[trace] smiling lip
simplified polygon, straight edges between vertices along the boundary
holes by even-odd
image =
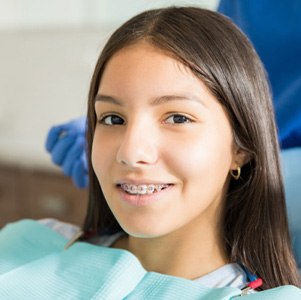
[[[127,184],[142,185],[146,184],[147,185],[152,184],[156,185],[171,184],[171,183],[155,180],[148,179],[140,180],[123,179],[116,181],[116,185]]]
[[[162,191],[157,191],[151,194],[130,194],[126,192],[122,189],[120,185],[125,183],[126,182],[124,180],[123,182],[116,185],[117,188],[120,196],[122,200],[129,204],[133,206],[137,206],[139,207],[146,206],[159,201],[159,200],[163,200],[164,194],[170,190],[173,186],[173,184],[159,183],[157,183],[149,181],[145,181],[140,183],[135,182],[135,184],[132,180],[131,182],[127,181],[126,183],[131,184],[140,185],[147,184],[145,183],[148,182],[152,182],[150,183],[146,183],[148,184],[161,185],[162,184],[168,185],[166,188],[161,190]]]

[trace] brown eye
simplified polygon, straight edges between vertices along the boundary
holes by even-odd
[[[174,114],[167,118],[166,123],[173,124],[177,124],[188,123],[192,121],[187,117],[183,115],[179,114]]]
[[[116,115],[108,115],[104,117],[99,121],[99,122],[104,125],[112,126],[113,125],[122,125],[124,124],[124,120],[120,117]]]

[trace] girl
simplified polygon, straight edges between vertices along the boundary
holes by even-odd
[[[272,106],[264,70],[254,50],[244,35],[226,18],[214,12],[192,7],[173,7],[144,12],[128,21],[113,34],[104,48],[97,63],[89,91],[88,112],[89,205],[81,239],[93,244],[126,250],[121,255],[130,252],[149,273],[141,281],[140,289],[161,288],[160,284],[147,285],[152,274],[164,274],[187,279],[186,286],[194,280],[202,286],[243,288],[248,282],[260,277],[263,281],[262,290],[284,285],[300,285],[295,262],[291,251],[282,181],[279,165],[278,147]],[[83,291],[91,281],[99,289],[98,277],[102,267],[110,266],[104,276],[110,279],[114,270],[126,280],[128,274],[117,264],[111,269],[111,256],[107,261],[95,259],[102,253],[115,255],[121,251],[109,251],[82,243],[72,246],[69,252],[60,253],[57,246],[39,229],[27,224],[31,230],[24,243],[31,237],[28,256],[21,260],[25,265],[25,271],[11,273],[15,259],[7,259],[1,265],[1,259],[25,250],[13,241],[14,251],[9,246],[9,238],[14,236],[12,226],[0,234],[0,242],[6,238],[5,248],[0,250],[0,272],[9,272],[5,278],[0,277],[0,296],[19,292],[23,295],[28,282],[39,282],[36,288],[45,290],[49,299],[58,298],[53,289],[71,299],[70,289],[79,286]],[[73,227],[57,222],[42,222],[68,237],[72,235]],[[28,259],[35,251],[35,242],[41,248],[29,274]],[[71,269],[82,261],[90,273]],[[49,252],[49,242],[54,250],[43,260],[39,256]],[[11,287],[12,277],[23,286]],[[101,299],[105,298],[104,290],[99,290]],[[118,280],[118,289],[124,283]],[[22,223],[17,229],[22,232]],[[90,297],[82,292],[85,299]],[[138,275],[134,271],[130,276]]]
[[[247,281],[246,269],[263,279],[261,290],[287,284],[299,285],[299,278],[290,245],[282,180],[279,166],[278,147],[272,106],[265,73],[256,53],[245,36],[226,18],[214,12],[192,7],[174,7],[144,12],[128,21],[113,34],[103,50],[97,63],[91,84],[88,106],[88,152],[90,172],[89,201],[88,211],[84,225],[85,239],[114,232],[106,245],[127,250],[137,256],[146,270],[177,276],[197,281],[211,287],[231,286],[242,287]]]

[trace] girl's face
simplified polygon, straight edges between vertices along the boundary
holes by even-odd
[[[98,120],[96,127],[92,149],[92,164],[107,202],[118,222],[126,232],[135,237],[159,237],[175,231],[194,228],[198,224],[218,226],[221,204],[227,188],[230,169],[235,169],[237,164],[230,124],[223,108],[202,82],[184,65],[150,45],[141,42],[132,46],[126,47],[114,55],[107,64],[101,80],[95,103],[95,109]]]

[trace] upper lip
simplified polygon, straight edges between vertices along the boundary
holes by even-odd
[[[141,179],[137,180],[129,179],[121,179],[116,182],[116,185],[127,184],[139,185],[148,184],[160,185],[165,184],[172,184],[172,183],[164,181],[165,182],[156,180],[148,179]]]

